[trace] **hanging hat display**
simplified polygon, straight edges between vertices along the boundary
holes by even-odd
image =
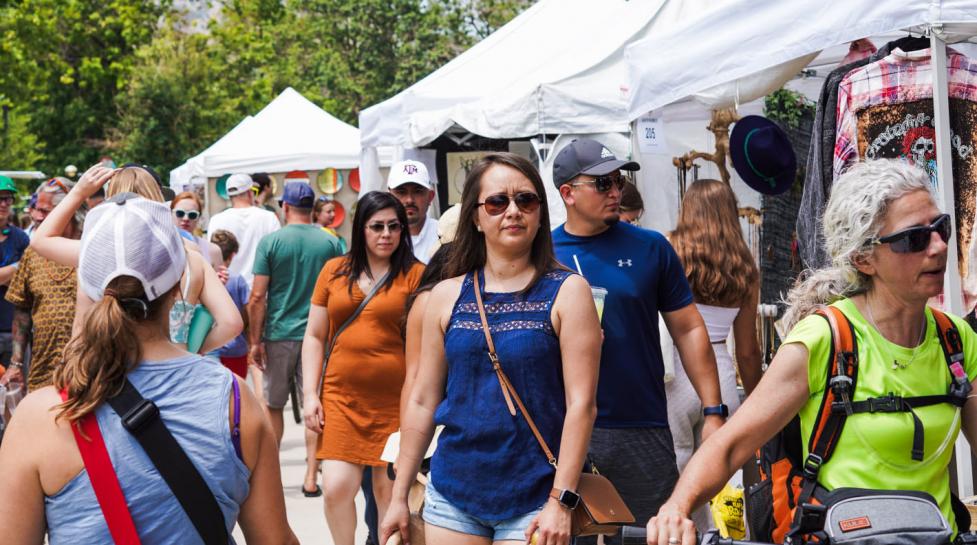
[[[735,123],[730,138],[730,153],[733,165],[739,175],[748,186],[761,193],[769,195],[777,195],[785,192],[793,185],[796,175],[797,163],[795,155],[787,134],[776,124],[761,116],[752,115],[744,117]]]

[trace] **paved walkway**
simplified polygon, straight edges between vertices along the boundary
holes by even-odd
[[[292,529],[302,544],[319,545],[335,545],[328,530],[325,520],[322,497],[316,498],[306,498],[300,490],[305,470],[305,456],[303,426],[295,424],[290,407],[285,408],[285,431],[281,448],[280,458],[287,516]],[[358,518],[355,545],[362,545],[366,542],[367,532],[362,520],[363,506],[363,499],[360,493],[356,499]],[[239,528],[235,528],[234,537],[238,545],[243,545],[245,541]]]

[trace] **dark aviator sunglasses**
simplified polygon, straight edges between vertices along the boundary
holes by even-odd
[[[400,232],[403,227],[400,222],[391,222],[387,223],[377,222],[367,224],[367,228],[373,232],[378,234],[383,233],[386,229],[392,234]]]
[[[624,177],[618,174],[614,175],[608,175],[600,176],[596,177],[592,180],[582,181],[578,181],[571,184],[573,186],[585,184],[593,184],[596,191],[602,193],[609,192],[613,186],[619,190],[623,190],[626,181]]]
[[[931,233],[936,232],[944,243],[948,242],[952,229],[949,214],[941,214],[930,225],[913,227],[870,241],[871,245],[882,244],[889,244],[891,250],[895,253],[916,253],[924,250],[930,245]]]
[[[520,192],[511,197],[507,194],[501,193],[487,196],[483,202],[478,203],[479,206],[483,206],[488,215],[495,216],[503,214],[509,208],[510,203],[514,201],[519,210],[525,213],[532,213],[539,209],[541,202],[540,198],[537,194],[530,192]]]

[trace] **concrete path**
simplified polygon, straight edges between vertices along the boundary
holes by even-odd
[[[307,498],[302,494],[301,485],[305,470],[305,455],[303,427],[294,422],[290,407],[285,407],[285,431],[281,448],[280,459],[287,515],[291,528],[303,545],[335,545],[328,530],[323,510],[323,498]],[[365,545],[368,530],[362,522],[363,498],[360,493],[356,500],[358,519],[355,545]],[[235,541],[240,545],[246,543],[239,527],[234,532]]]

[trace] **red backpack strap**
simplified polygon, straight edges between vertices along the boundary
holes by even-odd
[[[140,541],[117,476],[113,466],[97,421],[96,415],[92,412],[87,414],[71,427],[86,470],[94,492],[114,542],[117,545],[139,545]],[[67,400],[67,392],[63,389],[60,393],[62,400]]]
[[[824,393],[819,411],[808,444],[808,454],[801,468],[803,484],[796,500],[797,509],[790,534],[807,533],[813,528],[820,528],[822,511],[807,505],[812,502],[817,486],[817,480],[820,469],[830,458],[842,432],[846,418],[850,412],[851,401],[857,377],[857,344],[853,326],[841,310],[835,307],[827,306],[819,309],[815,313],[826,319],[830,326],[831,340]]]

